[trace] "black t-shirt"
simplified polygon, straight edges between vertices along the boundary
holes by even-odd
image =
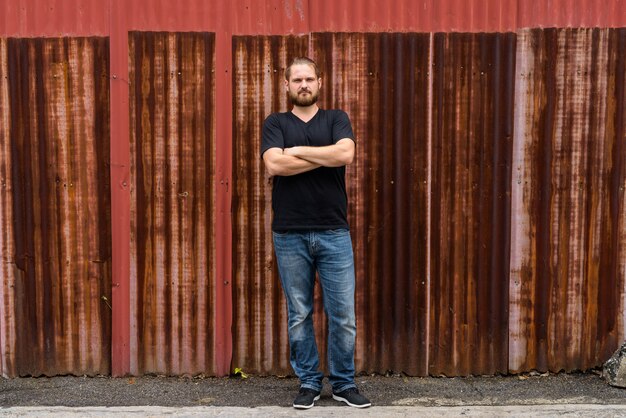
[[[312,229],[317,230],[348,228],[347,215],[347,196],[345,182],[345,167],[322,167],[303,173],[291,176],[273,176],[272,205],[274,217],[272,227],[273,231],[302,230]],[[348,115],[342,110],[319,110],[310,121],[304,122],[291,112],[270,114],[266,119],[262,131],[261,154],[274,147],[283,149],[298,146],[325,146],[332,145],[344,138],[355,139]]]

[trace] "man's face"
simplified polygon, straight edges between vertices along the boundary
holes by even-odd
[[[317,78],[313,67],[307,64],[296,64],[291,67],[290,79],[285,81],[285,85],[290,99],[294,105],[301,106],[310,106],[317,102],[321,85],[321,79]]]

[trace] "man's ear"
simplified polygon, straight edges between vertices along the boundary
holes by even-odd
[[[321,90],[322,84],[322,78],[319,78],[318,81],[319,87]]]
[[[289,89],[289,82],[288,80],[284,80],[285,90],[288,91]]]

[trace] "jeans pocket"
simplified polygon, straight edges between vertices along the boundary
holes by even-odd
[[[327,230],[328,233],[341,235],[342,234],[348,233],[350,231],[346,228],[338,228],[336,229],[331,229]]]

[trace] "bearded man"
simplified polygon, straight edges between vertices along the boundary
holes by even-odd
[[[359,408],[370,407],[370,401],[358,392],[354,379],[354,354],[356,327],[354,303],[355,281],[353,252],[347,217],[347,196],[345,182],[345,166],[353,162],[355,147],[355,140],[348,114],[341,110],[323,110],[316,104],[322,84],[320,72],[315,62],[305,56],[295,59],[285,70],[285,87],[293,107],[290,112],[270,114],[265,121],[262,134],[261,154],[268,174],[273,177],[272,205],[273,213],[272,234],[279,273],[288,308],[288,329],[290,348],[290,362],[300,381],[300,390],[292,405],[299,409],[309,409],[319,399],[322,388],[323,373],[319,369],[319,358],[313,327],[313,294],[316,271],[322,288],[324,309],[328,319],[328,371],[334,399]]]

